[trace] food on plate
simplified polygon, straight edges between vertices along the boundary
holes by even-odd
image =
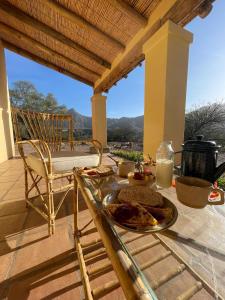
[[[124,224],[132,226],[140,226],[138,227],[144,226],[142,227],[149,226],[153,226],[157,224],[158,223],[156,219],[143,207],[137,203],[124,203],[120,204],[111,204],[107,205],[106,209],[107,213],[108,211],[118,223]]]
[[[80,174],[91,176],[97,176],[101,177],[108,176],[114,174],[113,169],[109,167],[102,166],[98,167],[92,168],[85,167],[79,170]]]
[[[101,176],[103,176],[110,175],[114,173],[112,168],[104,166],[100,166],[96,168],[97,173]]]
[[[133,179],[138,180],[144,180],[144,174],[138,172],[134,172]]]
[[[120,190],[118,197],[119,201],[122,202],[128,203],[133,202],[137,202],[140,204],[144,204],[149,205],[155,207],[162,207],[164,203],[163,200],[163,196],[159,193],[146,186],[130,186],[128,187]]]
[[[172,208],[168,207],[164,208],[154,207],[147,205],[143,205],[144,208],[150,213],[151,213],[154,218],[156,218],[159,223],[163,221],[167,222],[167,221],[171,220],[173,216],[173,212]]]
[[[93,176],[98,174],[96,171],[92,170],[89,171],[85,173],[88,175]]]

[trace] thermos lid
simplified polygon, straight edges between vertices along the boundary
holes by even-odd
[[[217,145],[215,141],[204,141],[203,138],[205,136],[201,135],[197,135],[199,136],[196,136],[196,140],[189,140],[185,141],[185,143],[181,146],[183,146],[183,150],[194,151],[215,151],[219,149],[220,147],[221,146]]]

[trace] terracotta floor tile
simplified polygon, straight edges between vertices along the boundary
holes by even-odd
[[[14,159],[6,162],[0,165],[0,196],[4,200],[0,200],[0,299],[20,300],[33,299],[72,299],[77,300],[84,299],[84,293],[77,259],[74,247],[73,230],[73,214],[72,191],[67,197],[56,218],[56,232],[52,237],[48,237],[48,227],[46,221],[35,211],[30,207],[26,209],[24,197],[24,177],[23,164],[20,159]],[[83,199],[80,197],[79,205],[80,209],[80,223],[83,227],[87,222],[87,217],[91,218]],[[110,271],[104,276],[93,279],[92,285],[96,286],[116,277],[114,271]],[[101,299],[125,299],[120,287]],[[90,239],[98,235],[92,222],[85,230],[86,232],[85,241],[90,241]],[[60,198],[60,194],[55,197],[55,203],[57,204]],[[36,199],[37,205],[40,205]]]
[[[3,175],[5,174],[1,175],[0,176],[0,184],[3,183],[17,182],[17,177],[16,179],[13,175],[13,177],[8,175]],[[21,182],[20,183],[21,185]]]
[[[17,245],[17,239],[11,240],[13,241],[8,241],[5,239],[1,239],[0,244],[0,259],[1,263],[0,272],[0,282],[4,282],[4,281],[7,277],[9,271],[13,262],[13,258],[15,254],[14,249],[16,249]],[[0,287],[0,296],[1,294],[1,285]]]
[[[9,216],[18,214],[22,213],[27,212],[26,204],[24,199],[20,200],[16,200],[12,202],[13,201],[0,201],[0,217],[3,216]]]
[[[7,182],[1,182],[0,185],[0,197],[3,197],[7,192],[11,191],[12,186],[13,188],[14,181],[11,181]]]
[[[14,184],[7,193],[3,196],[2,201],[11,200],[24,199],[25,197],[25,192],[24,187],[14,188]]]
[[[8,236],[14,235],[21,232],[23,230],[23,226],[26,218],[27,217],[27,213],[25,212],[23,213],[13,215],[9,215],[0,217],[0,224],[1,222],[0,231],[0,240],[3,239]]]

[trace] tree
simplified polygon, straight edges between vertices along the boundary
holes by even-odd
[[[41,93],[37,91],[36,87],[30,82],[26,81],[15,81],[12,89],[9,90],[10,98],[12,105],[19,108],[32,111],[38,112],[61,113],[66,113],[67,111],[66,107],[62,105],[59,105],[56,99],[53,94],[49,93],[45,96]]]
[[[195,109],[186,114],[185,119],[185,140],[191,138],[195,138],[196,135],[202,134],[206,136],[206,138],[217,138],[217,134],[225,125],[225,107],[224,103],[218,102],[217,103],[209,104],[206,105]]]
[[[66,106],[62,105],[58,105],[58,103],[56,99],[52,93],[48,93],[44,100],[43,105],[43,110],[44,112],[53,113],[66,113],[67,111],[67,110]]]
[[[9,90],[10,97],[12,105],[17,107],[20,108],[28,110],[40,111],[44,100],[44,96],[40,93],[39,93],[35,87],[31,82],[23,81],[18,81],[14,83],[14,88]]]

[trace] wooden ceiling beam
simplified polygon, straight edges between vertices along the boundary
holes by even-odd
[[[148,20],[131,6],[123,0],[107,0],[110,4],[120,10],[133,20],[138,24],[142,26],[143,27],[147,25]]]
[[[36,19],[30,16],[14,6],[5,0],[1,0],[0,3],[0,10],[2,10],[8,14],[10,17],[10,15],[14,17],[25,24],[34,28],[59,41],[67,45],[91,59],[95,61],[97,63],[109,69],[111,68],[111,64],[107,61],[103,59],[96,54],[85,48],[67,37],[50,27]]]
[[[99,77],[101,74],[95,72],[77,63],[70,58],[67,57],[59,52],[54,50],[35,40],[29,36],[17,30],[12,27],[5,24],[0,21],[0,37],[2,32],[6,34],[6,36],[8,35],[20,41],[43,51],[49,55],[61,60],[73,66],[80,68],[81,71],[84,71]]]
[[[94,92],[97,93],[103,92],[110,89],[114,83],[121,79],[122,77],[128,73],[143,60],[143,44],[154,34],[155,34],[166,21],[171,20],[177,24],[181,24],[184,20],[188,19],[188,23],[190,21],[189,16],[193,15],[193,11],[197,11],[200,6],[202,5],[205,0],[168,0],[166,1],[161,1],[153,11],[145,28],[141,29],[137,33],[127,45],[125,51],[120,55],[116,57],[112,63],[112,66],[110,70],[106,70],[101,77],[101,78],[96,81],[94,87]]]
[[[74,79],[82,82],[90,86],[93,86],[93,82],[92,82],[73,73],[65,69],[64,69],[57,65],[49,62],[42,58],[30,52],[12,44],[8,42],[3,39],[3,46],[9,50],[14,52],[18,54],[34,61],[38,63],[54,70],[70,77]]]
[[[203,5],[199,8],[198,12],[198,15],[202,18],[203,18],[207,17],[212,10],[213,7],[212,2],[213,1],[207,0],[203,3]]]
[[[50,8],[69,20],[73,23],[79,26],[83,29],[85,29],[91,33],[95,34],[96,35],[107,42],[109,44],[115,47],[120,51],[124,50],[125,49],[125,45],[124,45],[119,41],[115,39],[115,38],[104,32],[93,24],[90,23],[80,16],[61,5],[53,0],[45,0],[45,4]]]

